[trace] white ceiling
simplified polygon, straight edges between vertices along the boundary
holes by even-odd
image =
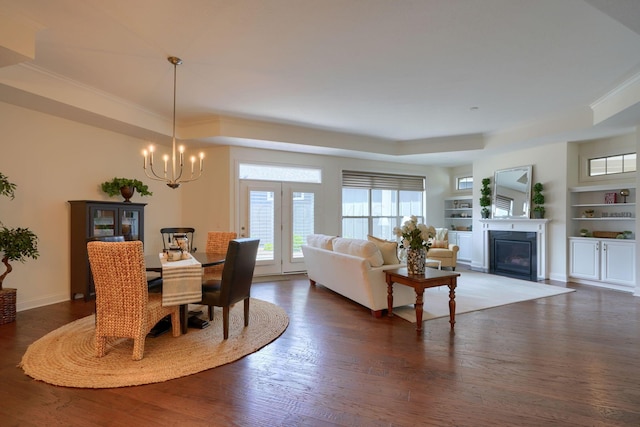
[[[417,163],[464,164],[492,150],[566,140],[582,140],[628,132],[640,122],[640,95],[632,92],[625,105],[599,119],[593,109],[640,81],[640,1],[636,0],[91,0],[0,0],[0,18],[16,23],[17,27],[0,29],[0,100],[150,139],[166,135],[172,112],[173,67],[165,57],[178,55],[185,63],[178,67],[177,110],[179,136],[196,144],[229,144]],[[35,35],[35,55],[26,54],[12,42],[30,32]]]

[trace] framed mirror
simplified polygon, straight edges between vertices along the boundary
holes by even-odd
[[[532,174],[532,165],[495,171],[494,180],[493,205],[493,218],[529,218],[530,210],[530,198]]]

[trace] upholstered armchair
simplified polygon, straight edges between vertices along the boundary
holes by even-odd
[[[441,262],[441,267],[449,267],[453,270],[455,270],[457,263],[457,256],[459,249],[457,245],[448,243],[448,229],[444,228],[436,228],[435,237],[431,240],[432,245],[427,254],[427,258],[437,260]]]

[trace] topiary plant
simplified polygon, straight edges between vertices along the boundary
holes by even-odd
[[[535,218],[544,218],[545,212],[545,207],[543,206],[545,202],[545,198],[542,193],[543,189],[543,184],[539,182],[533,185],[533,191],[534,193],[532,198],[532,202],[535,206],[533,209]]]
[[[482,181],[481,196],[479,200],[480,206],[482,207],[481,212],[482,218],[489,218],[490,212],[489,206],[491,206],[491,193],[490,182],[491,182],[490,178],[483,178]]]

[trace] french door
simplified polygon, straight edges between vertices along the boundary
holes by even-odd
[[[255,271],[255,275],[287,274],[305,270],[301,245],[306,242],[306,236],[314,233],[317,215],[318,195],[321,188],[319,184],[246,180],[240,180],[240,237],[260,238],[260,242]]]

